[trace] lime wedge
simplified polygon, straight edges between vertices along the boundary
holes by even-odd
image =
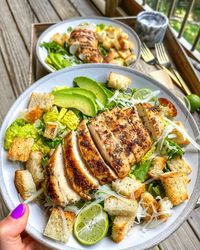
[[[138,90],[133,94],[133,98],[137,100],[141,100],[141,101],[145,99],[147,95],[149,95],[152,91],[150,89],[142,88]],[[153,97],[152,100],[153,101],[156,99]]]
[[[77,217],[74,227],[74,232],[76,237],[80,243],[87,245],[91,245],[95,244],[100,241],[103,237],[105,237],[108,231],[109,226],[109,222],[107,213],[105,212],[104,211],[102,206],[98,204],[88,208],[87,207],[81,211]]]

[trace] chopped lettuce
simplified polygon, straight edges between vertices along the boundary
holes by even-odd
[[[174,158],[178,156],[182,158],[182,157],[184,153],[184,151],[179,145],[168,138],[164,138],[166,139],[164,140],[162,149],[160,153],[163,155],[167,155],[168,157],[168,159],[170,159]]]
[[[159,196],[159,197],[164,198],[165,196],[165,191],[161,183],[157,181],[154,181],[150,183],[148,187],[148,192],[152,194],[154,197],[155,198]]]
[[[38,137],[38,133],[34,125],[28,123],[23,119],[16,119],[7,129],[5,135],[4,143],[4,147],[7,151],[9,149],[15,137],[16,138],[32,138],[36,140]]]
[[[70,32],[68,33],[72,32],[72,27],[70,25],[67,29],[67,32]]]
[[[135,178],[143,182],[148,178],[148,172],[151,165],[151,161],[147,160],[148,161],[141,162],[138,164],[137,164],[135,168],[129,172],[129,177],[133,178],[131,177],[134,177],[132,176],[137,177]]]
[[[101,52],[103,56],[107,56],[109,54],[108,50],[105,49],[101,43],[98,47],[99,47],[99,49]]]
[[[74,130],[76,129],[80,121],[78,117],[76,115],[72,110],[70,110],[62,117],[64,118],[60,119],[60,122],[68,127],[69,129]]]
[[[147,161],[152,155],[155,151],[156,147],[154,146],[152,147],[151,148],[144,156],[141,161],[143,163]]]
[[[105,28],[105,24],[101,23],[96,25],[96,30],[97,32],[101,31]]]
[[[65,49],[60,45],[56,42],[54,41],[50,41],[52,42],[44,42],[40,44],[40,47],[45,48],[47,50],[48,54],[51,53],[58,53],[63,55],[67,54],[67,50]]]
[[[33,144],[32,149],[32,151],[40,151],[42,152],[44,156],[48,154],[50,152],[51,148],[45,143],[45,139],[44,138],[40,138]]]

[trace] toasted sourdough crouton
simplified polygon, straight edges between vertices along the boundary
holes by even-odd
[[[137,208],[137,201],[135,200],[127,199],[123,198],[119,199],[113,196],[109,196],[104,202],[104,210],[108,212],[109,215],[122,216],[134,216],[136,212]]]
[[[130,217],[124,216],[116,216],[114,219],[112,228],[112,232],[111,237],[113,241],[117,243],[123,240],[126,235],[133,225],[134,224],[135,216]]]
[[[14,181],[15,185],[16,188],[23,200],[25,200],[31,196],[36,192],[36,186],[33,180],[31,173],[27,170],[17,170],[15,173]]]
[[[52,239],[65,243],[67,242],[72,231],[74,222],[76,217],[74,213],[66,211],[65,212],[60,209],[56,208],[55,207],[52,211],[49,219],[43,234],[44,235]],[[65,222],[64,220],[65,218]]]
[[[155,107],[148,103],[144,103],[142,104],[140,103],[136,105],[139,115],[142,119],[144,122],[144,124],[152,136],[152,139],[156,141],[161,135],[164,129],[164,126],[161,115]]]
[[[131,83],[131,79],[129,77],[116,73],[112,72],[109,74],[108,83],[108,87],[121,90],[125,90],[129,87]]]
[[[154,214],[152,213],[156,213],[158,208],[158,204],[155,198],[148,192],[144,192],[141,196],[141,206],[145,209],[147,214],[144,219],[145,221],[149,221],[150,220],[152,215]]]
[[[53,105],[54,97],[52,94],[48,93],[40,94],[42,93],[37,93],[33,92],[30,98],[28,108],[30,110],[37,108],[39,108],[45,111],[46,111],[50,110]]]
[[[44,177],[43,168],[41,163],[43,155],[42,154],[40,151],[34,151],[36,152],[31,152],[28,161],[26,163],[26,167],[28,171],[32,174],[33,179],[37,187],[39,187],[41,183],[44,179]]]
[[[188,163],[182,158],[177,157],[173,159],[167,161],[168,166],[171,171],[176,171],[174,172],[179,171],[183,172],[187,175],[189,175],[192,171],[191,167],[188,164]]]
[[[170,200],[174,206],[175,206],[183,202],[188,199],[188,192],[186,188],[186,184],[187,184],[189,180],[185,174],[185,173],[178,171],[180,172],[171,172],[165,173],[160,176],[160,179],[164,187],[166,194],[166,195]]]
[[[167,220],[171,215],[171,211],[170,211],[173,206],[173,205],[169,199],[170,198],[166,197],[158,201],[158,212],[160,215],[159,214],[159,219],[160,219],[164,221],[168,221]]]
[[[118,193],[128,198],[133,198],[137,199],[140,198],[141,195],[144,191],[145,193],[145,184],[141,183],[140,181],[136,180],[136,178],[125,177],[124,179],[117,179],[116,181],[112,182],[112,189]]]
[[[40,118],[43,114],[43,110],[41,108],[37,107],[31,110],[27,113],[26,112],[25,118],[26,120],[33,123],[34,122]]]
[[[175,138],[171,138],[171,140],[180,145],[185,146],[189,144],[190,143],[188,139],[184,137],[182,133],[175,128],[174,128],[171,133],[172,134],[177,136]],[[184,132],[185,130],[185,129],[182,123],[178,121],[175,121],[175,124],[179,126]]]
[[[156,157],[152,160],[151,166],[148,173],[149,176],[155,179],[158,179],[161,174],[163,174],[163,170],[166,164],[166,159],[164,157],[158,156]]]
[[[10,149],[9,147],[8,155],[8,159],[14,161],[19,161],[26,162],[28,160],[31,150],[32,147],[34,143],[34,139],[32,138],[15,138],[12,143]]]
[[[58,130],[58,123],[56,122],[47,122],[45,128],[45,130],[43,136],[49,139],[54,139],[56,137]]]
[[[164,98],[160,98],[158,99],[160,104],[159,108],[161,113],[162,114],[167,117],[170,118],[175,117],[177,114],[177,110],[173,103],[171,103],[168,99]]]

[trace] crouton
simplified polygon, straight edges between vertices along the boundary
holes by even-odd
[[[31,173],[27,170],[17,170],[15,173],[14,181],[15,185],[16,188],[23,200],[25,200],[31,196],[36,192],[36,186],[33,180]]]
[[[112,186],[113,190],[122,195],[128,198],[133,198],[137,199],[140,198],[141,194],[145,191],[145,184],[141,183],[140,181],[136,180],[136,178],[125,177],[124,179],[117,179],[116,181],[112,182]]]
[[[171,209],[173,206],[173,205],[169,199],[170,198],[166,197],[158,201],[158,213],[160,214],[158,218],[164,221],[168,221],[167,220],[171,215]]]
[[[120,199],[113,196],[109,197],[104,201],[104,210],[108,212],[109,215],[122,216],[133,216],[136,214],[137,206],[137,201],[135,200],[128,199],[122,198]]]
[[[145,209],[147,214],[144,219],[145,221],[149,221],[150,220],[152,215],[154,214],[152,213],[157,213],[158,205],[158,204],[155,198],[148,192],[144,192],[141,196],[141,206]]]
[[[163,169],[165,168],[166,164],[166,159],[164,157],[159,156],[155,157],[152,161],[151,166],[149,170],[148,174],[151,178],[158,179],[161,174],[163,174]]]
[[[62,35],[58,33],[56,33],[51,37],[51,41],[54,41],[60,45],[63,46],[64,43]]]
[[[188,183],[188,179],[185,173],[178,171],[180,172],[171,172],[165,173],[160,176],[160,179],[164,187],[166,194],[166,195],[170,200],[174,206],[175,206],[183,202],[188,199],[188,192],[186,188],[186,184]]]
[[[31,110],[25,115],[25,119],[28,121],[33,123],[34,122],[40,118],[43,114],[43,110],[41,108],[37,107]]]
[[[48,237],[57,241],[65,243],[67,242],[72,231],[74,222],[76,217],[74,213],[66,211],[64,213],[61,209],[55,208],[52,211],[49,219],[43,234],[44,235]],[[65,221],[64,222],[64,217],[67,220]]]
[[[31,150],[32,147],[34,143],[34,139],[32,138],[25,138],[27,139],[21,138],[15,138],[12,143],[10,149],[9,147],[8,155],[8,159],[14,161],[19,161],[26,162],[28,160]]]
[[[58,123],[56,122],[47,122],[45,128],[45,130],[43,136],[49,139],[54,139],[56,137],[58,130]]]
[[[132,63],[136,60],[136,56],[133,54],[132,54],[126,58],[125,57],[125,61],[124,61],[126,65],[130,65]]]
[[[122,66],[124,65],[124,60],[121,58],[118,58],[114,59],[108,62],[111,64],[114,64]]]
[[[39,108],[45,111],[47,111],[51,109],[53,105],[54,100],[54,96],[52,94],[48,93],[40,94],[42,93],[37,93],[33,92],[30,98],[28,108],[30,110],[37,108]]]
[[[130,217],[124,216],[116,216],[113,222],[112,231],[112,232],[111,236],[113,241],[117,243],[123,240],[126,235],[133,225],[134,224],[135,216]]]
[[[33,177],[33,179],[37,187],[39,187],[41,183],[44,179],[43,168],[41,163],[43,155],[42,154],[40,151],[34,151],[36,152],[31,152],[28,161],[26,163],[26,167],[32,175]]]
[[[161,113],[165,116],[169,118],[175,117],[177,114],[177,110],[173,103],[168,100],[169,99],[164,98],[160,98],[158,99],[160,104],[159,108]]]
[[[108,83],[108,87],[121,90],[125,90],[129,87],[131,83],[131,79],[129,77],[116,73],[112,72],[109,74]]]
[[[175,128],[174,128],[171,133],[172,134],[177,136],[175,138],[171,138],[171,140],[178,144],[182,146],[185,146],[189,144],[190,143],[188,139],[184,137],[182,133]],[[185,129],[182,123],[178,121],[175,121],[175,124],[179,126],[182,130],[186,130]]]
[[[125,49],[127,50],[122,50],[118,51],[118,52],[121,58],[122,57],[124,59],[131,55],[131,53],[129,49]]]
[[[191,167],[188,164],[183,158],[177,157],[173,159],[167,161],[168,166],[171,171],[180,171],[186,174],[187,175],[189,175],[192,171]]]

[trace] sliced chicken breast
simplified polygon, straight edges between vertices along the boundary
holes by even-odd
[[[77,130],[78,134],[78,143],[79,147],[82,157],[83,158],[88,169],[91,173],[93,175],[98,179],[99,183],[103,185],[104,184],[109,183],[116,179],[117,177],[115,173],[113,171],[104,161],[98,150],[95,145],[92,139],[87,126],[86,124],[86,120],[82,120]]]
[[[65,160],[65,172],[68,179],[73,190],[79,194],[83,199],[90,200],[91,198],[89,192],[93,190],[98,188],[98,182],[90,173],[81,158],[79,150],[77,143],[77,137],[76,132],[72,131],[64,138]]]
[[[155,107],[148,103],[144,103],[142,104],[138,104],[136,105],[138,112],[140,116],[144,122],[144,124],[152,136],[153,140],[158,140],[161,135],[164,129],[164,125],[162,121],[160,113],[157,111]]]
[[[88,127],[90,131],[95,143],[101,154],[105,160],[112,168],[117,174],[119,178],[124,178],[128,173],[130,169],[130,165],[126,155],[120,141],[115,137],[106,124],[104,120],[102,120],[100,116],[91,119]]]
[[[104,112],[99,115],[99,119],[100,118],[105,121],[106,124],[109,128],[113,134],[121,143],[121,145],[124,149],[125,154],[130,164],[134,164],[136,160],[134,154],[132,150],[132,139],[130,135],[130,130],[132,130],[135,135],[136,135],[132,128],[130,128],[128,121],[127,123],[128,118],[121,117],[121,112],[119,112],[123,109],[117,108],[112,109],[114,110],[109,111],[109,110]]]
[[[56,148],[56,149],[51,157],[47,166],[45,169],[45,177],[46,189],[47,193],[56,205],[62,206],[66,206],[66,205],[77,201],[80,200],[80,196],[75,192],[72,189],[69,184],[67,178],[66,180],[64,169],[64,165],[63,150],[61,144]]]
[[[150,148],[151,148],[152,142],[151,138],[147,130],[143,124],[141,120],[135,107],[131,107],[133,108],[126,108],[122,109],[124,112],[124,119],[126,119],[126,117],[131,121],[132,127],[136,134],[136,135],[135,139],[133,136],[133,151],[136,158],[136,161],[139,162]]]

